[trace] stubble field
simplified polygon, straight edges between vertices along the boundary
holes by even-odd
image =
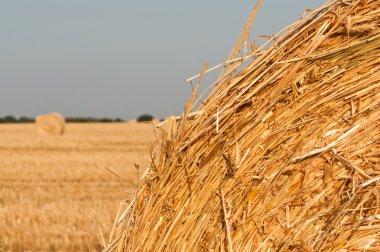
[[[133,190],[133,186],[130,182],[135,183],[137,179],[136,163],[140,165],[140,173],[148,165],[150,147],[155,138],[152,124],[126,123],[113,123],[109,124],[67,124],[65,135],[60,137],[51,137],[39,136],[34,134],[34,124],[0,124],[0,251],[99,251],[102,247],[101,236],[107,241],[116,213],[120,200],[129,196],[128,191]],[[121,178],[113,174],[109,170],[121,176]]]

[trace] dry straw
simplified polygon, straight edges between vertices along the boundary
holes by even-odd
[[[151,167],[141,182],[133,200],[119,214],[107,250],[122,251],[373,251],[380,251],[380,37],[380,0],[335,0],[327,3],[274,37],[260,48],[254,48],[251,55],[236,61],[236,50],[232,52],[218,81],[214,84],[212,93],[205,99],[197,95],[198,84],[181,118],[167,121],[167,136],[153,154]],[[235,47],[240,48],[242,40],[247,41],[248,33],[243,31]],[[205,67],[199,78],[206,72]]]
[[[37,134],[42,135],[58,136],[64,134],[65,124],[65,120],[63,116],[57,113],[50,113],[46,114],[37,116],[35,120],[36,130]]]

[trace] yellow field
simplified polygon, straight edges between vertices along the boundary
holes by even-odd
[[[34,124],[0,125],[0,251],[98,251],[102,248],[100,237],[101,231],[106,241],[113,223],[120,200],[129,196],[128,191],[132,190],[132,185],[108,171],[107,168],[120,175],[128,181],[135,182],[137,174],[134,164],[139,163],[143,169],[147,165],[149,158],[150,142],[154,141],[155,137],[152,124],[125,123],[111,124],[67,124],[66,133],[63,137],[44,137],[34,134]]]

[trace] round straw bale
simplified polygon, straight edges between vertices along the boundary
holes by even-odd
[[[173,118],[166,123],[166,135],[160,143],[161,147],[152,156],[151,167],[140,182],[134,197],[117,219],[109,251],[236,251],[380,251],[380,10],[380,0],[355,0],[349,1],[331,0],[292,26],[270,42],[255,50],[255,55],[247,56],[247,62],[235,62],[225,67],[215,88],[201,104],[196,103],[196,93],[193,94],[183,114],[186,118]],[[233,55],[240,53],[238,47]],[[197,108],[191,115],[191,108]]]
[[[35,121],[36,129],[37,134],[42,135],[46,135],[57,136],[62,135],[64,134],[65,126],[65,120],[63,116],[57,113],[50,113],[46,114],[37,116]]]

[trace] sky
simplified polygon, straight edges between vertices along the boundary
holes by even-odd
[[[235,1],[231,0],[194,0],[190,1],[176,0],[145,1],[119,0],[0,0],[0,116],[8,115],[33,117],[39,114],[50,112],[58,112],[66,116],[119,117],[126,120],[135,118],[142,114],[148,113],[160,118],[181,113],[185,103],[191,94],[191,86],[184,80],[200,72],[204,63],[208,62],[210,66],[217,65],[226,59],[244,24],[256,2],[252,0]],[[264,0],[250,32],[254,38],[255,42],[260,43],[259,35],[271,35],[300,18],[306,8],[315,8],[326,2],[322,0]],[[206,83],[202,83],[203,88],[207,87],[210,80],[206,78]]]

